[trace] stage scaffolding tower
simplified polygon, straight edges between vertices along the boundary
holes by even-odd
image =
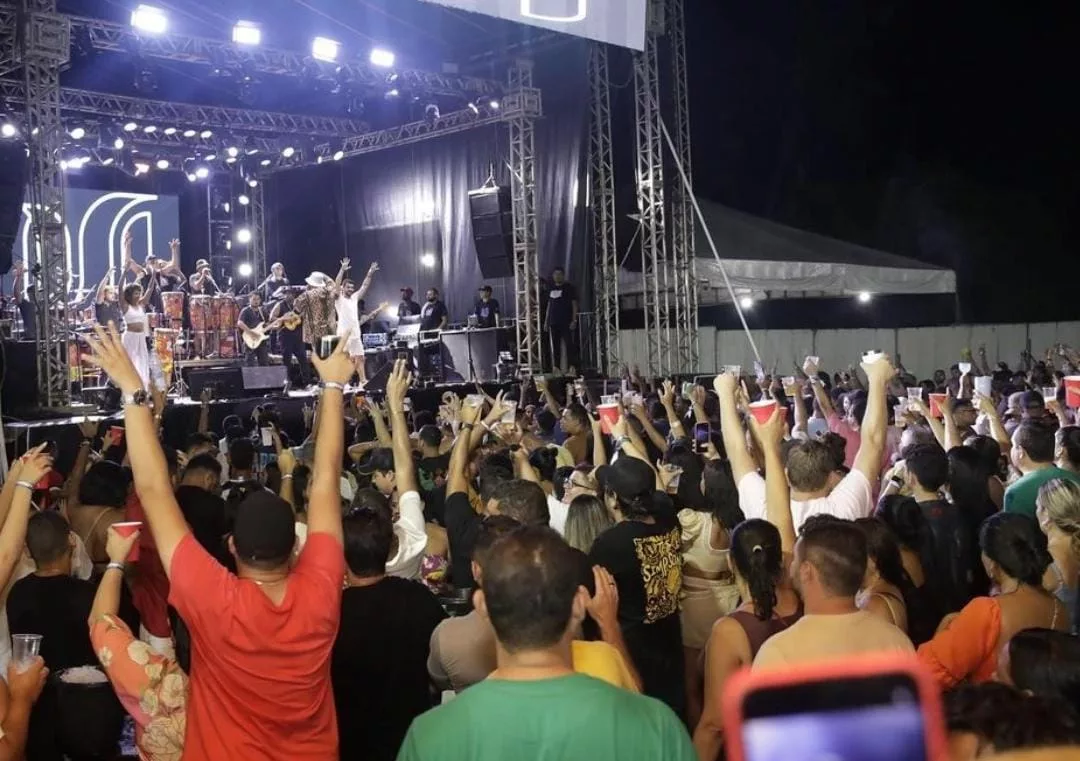
[[[598,368],[612,378],[618,373],[621,356],[619,338],[618,255],[616,244],[614,166],[612,148],[610,83],[607,45],[596,41],[592,46],[589,64],[591,91],[590,157],[591,209],[594,240],[594,271],[596,323],[596,340]]]
[[[70,26],[67,17],[56,13],[56,0],[22,0],[16,10],[14,64],[21,67],[25,116],[22,128],[27,144],[30,168],[27,189],[33,250],[30,277],[35,286],[37,358],[39,401],[45,407],[62,407],[70,404],[70,388],[66,305],[70,269],[64,233],[63,176],[59,166],[62,131],[60,116],[60,69],[69,59]]]
[[[648,10],[649,16],[645,51],[634,55],[636,130],[637,196],[641,238],[643,299],[647,371],[653,378],[671,371],[672,328],[669,316],[670,298],[669,281],[670,271],[666,230],[666,217],[664,191],[664,156],[659,89],[659,38],[664,33],[665,11],[663,0],[650,0]]]
[[[533,87],[533,63],[519,58],[509,69],[509,86],[504,99],[504,109],[508,114],[513,231],[517,356],[519,366],[539,369],[541,362],[541,329],[539,299],[538,253],[538,235],[535,200],[536,169],[534,138],[534,120],[543,114],[540,90]]]
[[[265,213],[264,181],[257,181],[255,188],[249,187],[242,188],[241,192],[247,195],[250,200],[247,209],[248,225],[252,235],[250,244],[251,260],[253,267],[252,282],[256,284],[262,283],[269,274],[269,266],[267,262],[266,248]]]
[[[694,212],[689,192],[676,172],[674,179],[671,210],[672,224],[672,260],[674,276],[675,338],[673,371],[684,374],[695,373],[699,370],[699,343]],[[691,142],[685,33],[684,0],[669,0],[667,26],[673,72],[674,127],[672,136],[676,146],[677,158],[684,168],[687,178],[692,181]]]

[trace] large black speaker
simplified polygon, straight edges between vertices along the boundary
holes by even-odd
[[[28,171],[28,161],[25,144],[20,140],[0,138],[0,273],[7,273],[12,264],[12,251],[18,231]]]
[[[513,227],[512,202],[509,189],[505,187],[487,187],[469,192],[470,208],[475,246],[479,265],[484,278],[498,278],[513,276]]]
[[[288,379],[288,368],[283,365],[270,365],[268,366],[246,366],[241,369],[244,390],[253,390],[282,389]]]

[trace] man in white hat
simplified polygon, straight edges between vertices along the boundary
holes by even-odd
[[[324,336],[333,334],[336,326],[336,314],[335,303],[341,280],[348,268],[349,260],[343,258],[336,282],[323,272],[314,271],[305,279],[308,289],[297,297],[292,308],[302,319],[304,341],[316,350],[320,339]]]

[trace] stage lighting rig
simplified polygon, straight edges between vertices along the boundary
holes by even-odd
[[[259,25],[253,22],[244,20],[238,20],[233,28],[232,35],[233,42],[240,45],[256,46],[261,43],[261,29]]]
[[[313,58],[320,61],[333,62],[337,60],[340,50],[340,42],[322,36],[313,38],[311,52]]]
[[[68,129],[68,136],[75,140],[80,140],[86,136],[86,128],[80,124],[77,124]]]
[[[170,136],[175,135],[178,131],[176,127],[171,126],[165,128],[163,132],[166,136]]]
[[[370,54],[369,60],[372,65],[384,68],[393,68],[395,61],[395,55],[393,52],[383,48],[374,48]]]
[[[243,245],[249,244],[252,238],[252,233],[250,229],[245,227],[243,227],[236,230],[236,238],[237,242]],[[239,274],[246,276],[242,269]],[[250,275],[250,272],[246,273]]]
[[[168,18],[165,12],[160,8],[148,5],[140,5],[131,13],[131,26],[138,31],[155,35],[162,35],[168,30]]]

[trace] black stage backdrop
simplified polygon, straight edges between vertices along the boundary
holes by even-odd
[[[485,281],[479,270],[469,214],[468,191],[482,185],[492,170],[498,183],[509,185],[509,137],[506,125],[497,125],[306,169],[275,175],[266,185],[268,258],[283,262],[295,283],[315,269],[334,275],[341,257],[352,258],[354,278],[361,279],[369,263],[376,260],[382,269],[366,299],[369,309],[382,300],[397,304],[401,287],[412,287],[422,302],[424,290],[433,285],[441,288],[453,321],[462,320],[474,301],[477,287]],[[536,192],[541,271],[545,276],[554,266],[564,266],[586,294],[591,263],[585,261],[588,111],[587,45],[573,40],[536,64],[535,84],[543,90],[545,117],[535,124],[535,148],[537,161]],[[512,278],[490,282],[508,314],[514,309]],[[435,267],[423,266],[421,256],[434,255]]]

